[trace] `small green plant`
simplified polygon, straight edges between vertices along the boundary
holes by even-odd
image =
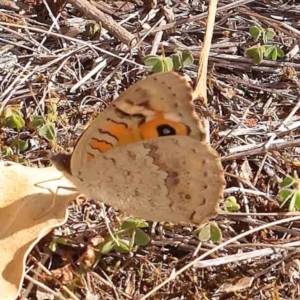
[[[260,64],[262,61],[264,57],[269,59],[276,60],[278,59],[276,58],[282,58],[284,57],[284,53],[282,49],[277,45],[261,45],[259,44],[254,46],[247,49],[246,52],[247,56],[251,57],[254,61],[256,64]]]
[[[1,122],[3,126],[8,128],[15,129],[19,132],[21,131],[21,130],[25,125],[25,123],[22,112],[20,110],[10,107],[8,107],[4,109],[2,114],[1,117]]]
[[[263,28],[259,25],[258,24],[250,27],[249,32],[255,42],[262,36],[263,41],[265,44],[272,40],[275,36],[276,34],[273,28]]]
[[[300,210],[300,181],[296,172],[294,172],[294,176],[293,177],[289,175],[284,178],[280,185],[281,188],[279,194],[279,199],[282,203],[281,207],[283,207],[289,200],[289,211],[296,211]]]
[[[47,138],[49,140],[55,140],[56,135],[56,131],[54,123],[46,121],[46,123],[42,126],[38,128],[38,134],[42,137]]]
[[[14,147],[19,155],[20,152],[22,152],[28,149],[28,142],[19,138],[17,135],[12,141],[10,145],[13,149]]]
[[[172,58],[173,64],[173,69],[177,71],[182,69],[185,67],[192,65],[194,61],[194,58],[191,52],[192,51],[177,51],[177,52],[171,55],[170,57]]]
[[[25,122],[24,117],[21,111],[13,107],[7,106],[2,112],[0,116],[0,127],[4,127],[16,130],[17,134],[11,138],[11,142],[9,146],[1,146],[1,151],[2,155],[9,159],[16,159],[20,162],[19,154],[24,151],[28,149],[29,145],[27,140],[23,140],[20,136],[21,130],[25,127]],[[54,143],[56,136],[56,130],[54,122],[57,120],[57,110],[56,105],[51,105],[47,106],[47,113],[45,117],[44,116],[34,115],[30,117],[30,122],[26,124],[29,128],[37,130],[39,136],[48,139],[52,143]],[[13,157],[16,153],[17,157]]]
[[[153,55],[149,55],[145,57],[144,58],[144,64],[149,67],[151,67],[150,70],[152,73],[167,72],[174,70],[180,70],[184,68],[193,64],[194,59],[192,53],[189,51],[177,51],[177,52],[173,54],[169,57]]]
[[[104,254],[108,254],[113,251],[124,253],[128,253],[132,251],[135,246],[146,246],[150,241],[150,237],[140,228],[144,228],[148,227],[148,223],[143,220],[135,218],[129,218],[123,222],[120,229],[110,233],[105,236],[103,240],[95,249],[98,253],[98,255]],[[66,238],[60,237],[55,239],[49,244],[49,249],[53,252],[57,251],[58,245],[65,245],[69,242]]]
[[[33,115],[30,119],[30,123],[29,126],[37,130],[40,137],[46,138],[50,141],[54,141],[56,137],[56,130],[54,122],[55,121],[57,120],[57,109],[56,105],[52,104],[53,105],[47,106],[47,113],[45,117],[37,115]]]
[[[260,64],[264,58],[275,60],[279,58],[283,58],[284,56],[284,52],[278,45],[266,44],[271,42],[274,38],[276,34],[273,28],[263,28],[259,25],[255,25],[250,27],[249,32],[255,42],[256,42],[262,37],[263,46],[259,43],[256,45],[249,48],[245,51],[246,55],[252,58],[255,64]]]
[[[22,112],[16,108],[8,107],[3,110],[0,119],[1,126],[9,128],[14,129],[19,133],[12,139],[10,146],[11,147],[3,146],[1,148],[2,155],[6,156],[6,158],[9,158],[13,156],[14,152],[14,148],[17,154],[24,151],[28,148],[28,142],[24,140],[20,139],[19,134],[25,125],[25,123]]]
[[[145,246],[149,243],[150,237],[140,228],[144,228],[148,227],[148,223],[143,220],[135,218],[130,218],[122,223],[121,229],[113,233],[113,236],[109,235],[104,238],[104,242],[98,245],[98,248],[102,254],[107,254],[114,250],[114,251],[122,253],[130,253],[135,245],[141,246]]]
[[[225,201],[224,206],[224,207],[226,211],[231,212],[235,212],[239,210],[240,209],[240,205],[237,203],[237,199],[233,196],[228,197]]]
[[[210,240],[213,242],[220,242],[222,239],[222,233],[220,229],[216,223],[214,222],[208,222],[210,223],[206,223],[197,228],[194,232],[194,234],[198,235],[198,237],[201,242],[205,242]]]
[[[265,48],[264,55],[266,58],[274,60],[277,60],[277,58],[282,58],[284,57],[284,53],[282,49],[277,45],[265,45],[264,48]]]
[[[154,73],[164,72],[168,72],[172,70],[173,70],[173,62],[171,58],[169,57],[159,56],[153,55],[149,55],[144,58],[144,64],[149,67],[151,67],[150,71]]]
[[[265,48],[259,44],[256,45],[247,49],[246,51],[246,55],[252,58],[255,64],[260,64],[262,62],[264,55]]]
[[[49,249],[53,252],[55,252],[56,251],[59,244],[64,245],[68,244],[67,243],[67,239],[65,238],[59,237],[61,238],[57,238],[52,241],[49,245]]]
[[[8,146],[3,146],[2,145],[1,152],[3,156],[3,157],[8,159],[12,157],[14,153],[12,148]]]

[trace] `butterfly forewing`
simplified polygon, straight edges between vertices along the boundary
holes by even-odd
[[[201,141],[204,139],[204,131],[198,118],[193,108],[191,88],[184,78],[173,72],[168,73],[161,73],[152,75],[136,83],[120,95],[120,97],[114,101],[112,105],[99,115],[83,134],[75,147],[71,162],[71,171],[75,172],[82,169],[85,165],[87,161],[92,160],[98,155],[115,147],[137,142],[146,139],[152,139],[167,135],[186,135]]]

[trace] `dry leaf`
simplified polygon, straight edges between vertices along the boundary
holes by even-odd
[[[252,185],[251,181],[253,177],[253,174],[250,166],[248,160],[245,160],[242,165],[241,167],[240,176],[243,179],[247,182]]]
[[[286,264],[284,269],[285,273],[289,276],[290,280],[292,283],[297,282],[300,278],[300,260],[298,259],[294,259],[286,263]]]
[[[63,267],[55,270],[53,270],[51,271],[52,275],[56,278],[64,285],[66,285],[71,284],[74,279],[74,270],[71,264],[68,264]]]
[[[66,210],[68,202],[73,199],[77,194],[73,190],[62,188],[56,189],[59,187],[66,187],[73,188],[72,184],[66,179],[61,177],[61,173],[52,167],[39,169],[35,168],[25,167],[18,164],[0,162],[0,251],[1,255],[0,262],[0,282],[1,300],[15,300],[19,293],[24,274],[25,265],[25,261],[28,254],[37,242],[53,228],[64,223],[67,216]],[[56,193],[56,199],[55,204],[51,207]]]
[[[223,284],[219,289],[218,292],[221,293],[232,293],[240,291],[245,289],[251,287],[252,284],[254,279],[253,277],[245,277],[243,278],[242,278],[236,282],[236,280],[233,284],[227,283]]]

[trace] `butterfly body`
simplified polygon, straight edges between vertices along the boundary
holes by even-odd
[[[92,198],[99,200],[137,217],[155,221],[186,222],[192,222],[199,223],[216,214],[217,205],[222,196],[224,182],[222,166],[216,152],[204,142],[204,132],[191,104],[191,90],[187,83],[178,75],[174,73],[162,73],[147,77],[134,85],[126,91],[106,110],[92,123],[79,140],[72,155],[59,154],[54,156],[53,161],[75,185],[80,192]]]

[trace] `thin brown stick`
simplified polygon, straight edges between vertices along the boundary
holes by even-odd
[[[114,36],[122,42],[126,44],[126,45],[133,46],[137,43],[137,41],[136,37],[129,32],[124,28],[121,26],[110,17],[102,12],[89,2],[86,0],[68,0],[68,2],[72,4],[86,16],[89,18],[101,23],[103,27],[104,28]]]
[[[299,211],[289,212],[274,212],[268,213],[270,212],[262,213],[257,213],[251,212],[247,213],[241,212],[235,212],[219,211],[218,214],[220,216],[228,216],[229,218],[233,217],[244,216],[266,216],[270,217],[271,216],[275,217],[294,216],[299,216],[300,214],[300,212]]]
[[[283,245],[272,245],[268,244],[268,245],[261,244],[258,246],[262,247],[266,247],[264,249],[256,250],[250,252],[242,253],[238,253],[233,255],[212,259],[207,260],[198,262],[194,267],[197,269],[210,267],[214,266],[218,266],[230,263],[235,263],[239,261],[247,260],[252,259],[259,257],[282,252],[285,250],[299,251],[297,248],[292,250],[291,247],[290,247]],[[297,246],[299,245],[295,246],[293,247],[299,247]]]
[[[196,86],[195,90],[193,94],[193,99],[200,98],[204,105],[207,105],[207,90],[206,86],[207,78],[207,72],[208,60],[211,44],[213,33],[216,13],[218,0],[211,0],[209,5],[208,18],[207,17],[206,32],[204,42],[199,61],[198,76],[196,82]]]
[[[260,220],[252,219],[248,217],[249,215],[246,217],[241,217],[235,216],[237,217],[231,216],[232,221],[233,220],[236,220],[242,222],[247,223],[250,225],[255,226],[265,224],[267,223]],[[299,231],[292,229],[283,227],[281,226],[275,225],[271,227],[268,229],[280,232],[289,234],[293,236],[299,237],[300,235],[300,231]]]
[[[237,159],[242,158],[245,156],[248,156],[260,154],[264,154],[270,151],[275,150],[281,150],[286,148],[295,147],[300,145],[300,139],[297,139],[293,141],[288,141],[280,143],[273,144],[269,146],[268,150],[263,146],[265,145],[260,145],[256,148],[244,151],[221,157],[221,161],[225,161]]]

